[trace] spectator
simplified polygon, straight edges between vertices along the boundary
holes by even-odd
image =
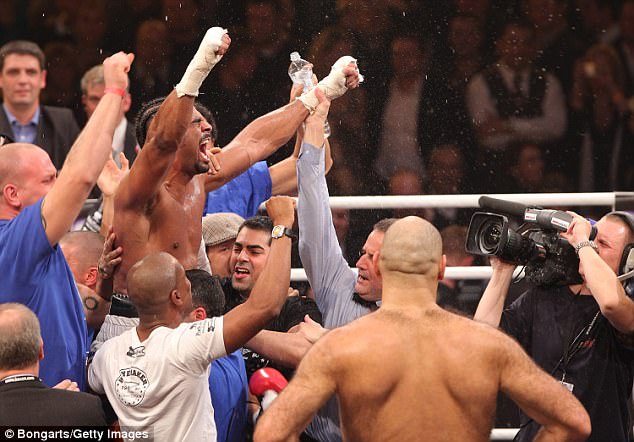
[[[395,172],[390,178],[388,185],[388,195],[421,195],[425,194],[423,187],[423,178],[418,172],[407,170],[401,170]],[[399,218],[407,216],[425,216],[426,209],[418,208],[401,208],[392,210],[392,217]],[[432,213],[433,209],[428,212]]]
[[[545,167],[542,148],[538,144],[532,143],[523,143],[511,147],[508,152],[507,170],[510,176],[511,182],[508,191],[514,193],[531,193],[544,191]]]
[[[224,284],[228,311],[243,303],[250,298],[255,286],[262,275],[266,265],[270,261],[272,221],[269,217],[256,216],[246,220],[239,228],[230,259],[231,279]],[[271,360],[277,364],[277,368],[288,374],[287,368],[293,368],[305,352],[306,348],[295,349],[282,344],[279,349],[283,354],[277,355],[271,351],[271,347],[276,344],[263,340],[280,334],[259,334],[245,345],[250,349],[244,351],[247,373],[249,377],[258,369],[271,364]],[[285,333],[295,326],[301,323],[308,314],[315,322],[322,323],[322,316],[314,301],[308,298],[300,296],[289,296],[283,304],[279,315],[267,324],[266,329],[272,331]],[[293,235],[292,231],[284,234]],[[291,339],[295,337],[281,337]]]
[[[523,0],[527,18],[534,27],[537,56],[534,64],[555,75],[566,92],[567,97],[572,83],[572,61],[581,55],[583,51],[583,44],[578,34],[573,32],[568,21],[569,15],[569,0]]]
[[[483,290],[483,284],[481,280],[471,280],[451,279],[446,277],[439,281],[436,301],[438,305],[451,311],[457,311],[472,316],[475,311]],[[465,247],[468,229],[466,225],[448,225],[440,231],[443,247],[443,253],[446,257],[447,266],[470,267],[468,266],[476,265],[474,256],[466,252]]]
[[[44,52],[47,63],[46,76],[46,88],[41,91],[40,100],[42,104],[54,106],[60,106],[72,108],[76,107],[79,95],[76,86],[79,75],[77,65],[76,54],[77,48],[71,41],[53,41],[44,45]]]
[[[454,142],[461,147],[471,163],[477,147],[477,141],[467,109],[465,98],[467,85],[472,76],[484,68],[486,62],[484,49],[485,37],[482,20],[475,16],[462,14],[453,16],[449,20],[446,46],[437,51],[438,55],[433,59],[428,76],[428,88],[431,100],[436,104],[432,107],[434,111],[423,116],[419,128],[419,139],[427,139],[434,144]],[[435,134],[430,137],[429,133]]]
[[[82,392],[72,391],[72,387],[68,381],[55,388],[49,388],[39,378],[39,363],[44,357],[44,345],[41,337],[38,319],[33,312],[23,305],[12,303],[0,304],[0,425],[4,427],[13,427],[48,426],[56,428],[61,427],[105,427],[106,423],[100,400],[96,397]]]
[[[152,19],[141,22],[137,29],[134,42],[135,64],[130,77],[130,94],[136,98],[131,105],[131,115],[136,115],[142,103],[146,102],[160,96],[166,96],[170,91],[172,86],[173,66],[172,60],[173,44],[169,37],[167,26],[163,20]]]
[[[16,142],[34,144],[43,148],[49,155],[56,169],[60,170],[71,146],[80,131],[69,109],[40,105],[40,92],[46,85],[46,75],[44,54],[35,43],[20,40],[9,42],[0,48],[0,86],[3,96],[3,112],[0,112],[0,132],[10,135]]]
[[[234,213],[213,213],[205,216],[202,221],[202,234],[207,256],[212,270],[213,275],[223,278],[227,278],[231,276],[232,272],[230,261],[235,240],[240,227],[245,219]]]
[[[456,144],[446,144],[435,147],[431,152],[428,161],[427,169],[429,173],[427,189],[429,194],[436,195],[445,195],[458,194],[464,191],[467,180],[465,176],[465,160],[461,149]],[[467,224],[470,214],[470,210],[451,207],[425,208],[425,219],[432,223],[435,227],[442,230],[445,227],[452,224]]]
[[[544,73],[533,66],[535,56],[533,28],[528,25],[518,22],[509,22],[504,26],[496,44],[499,60],[471,79],[467,89],[467,104],[480,144],[478,155],[479,176],[484,178],[486,186],[482,191],[491,191],[496,171],[500,170],[504,157],[504,153],[510,144],[520,142],[554,143],[562,137],[566,129],[566,114],[565,99],[559,81],[550,73]]]
[[[430,57],[417,36],[411,35],[401,35],[394,38],[391,45],[391,64],[393,72],[389,82],[389,90],[383,110],[381,124],[382,126],[377,157],[374,166],[383,179],[388,180],[398,170],[408,170],[423,174],[423,163],[422,152],[429,148],[429,143],[419,138],[419,124],[423,121],[429,125],[428,115],[435,113],[435,109],[428,109],[428,86],[425,81]]]
[[[3,146],[0,158],[0,184],[3,196],[0,200],[0,266],[3,270],[0,274],[0,302],[20,302],[32,309],[40,320],[45,352],[41,364],[40,376],[47,385],[54,385],[68,377],[84,387],[86,354],[88,347],[85,319],[79,295],[71,272],[57,243],[70,228],[110,154],[112,138],[117,121],[121,99],[118,90],[127,87],[127,73],[132,57],[119,52],[104,62],[106,84],[110,91],[100,103],[93,118],[87,125],[69,153],[69,157],[59,175],[46,152],[34,145],[16,143]]]
[[[214,119],[218,124],[219,129],[216,141],[222,146],[228,144],[242,129],[259,115],[256,110],[257,86],[254,77],[258,61],[256,47],[248,42],[243,41],[236,44],[236,47],[232,47],[231,57],[227,58],[222,68],[218,72],[217,76],[210,78],[211,84],[206,89],[210,93],[200,97],[202,103],[215,110]],[[285,70],[282,65],[281,70]]]
[[[289,29],[285,26],[290,22],[283,19],[286,14],[281,4],[281,0],[247,0],[245,6],[244,20],[245,25],[244,34],[256,48],[258,61],[254,72],[253,79],[261,79],[266,78],[270,86],[266,88],[258,88],[251,100],[251,105],[255,111],[256,115],[260,115],[285,103],[287,98],[287,89],[285,85],[290,83],[287,72],[290,61],[289,57],[291,50],[289,39]],[[288,152],[281,152],[270,159],[273,164],[287,156]]]
[[[572,120],[574,131],[578,135],[575,139],[575,147],[579,154],[579,190],[584,191],[607,191],[620,189],[625,190],[623,177],[629,172],[632,158],[627,137],[628,132],[624,115],[626,109],[624,89],[624,71],[616,52],[610,45],[598,44],[591,47],[582,58],[576,61],[571,98]]]
[[[131,108],[132,98],[128,90],[125,93],[122,103],[119,121],[115,131],[112,146],[112,158],[120,169],[121,165],[119,154],[123,153],[132,166],[139,148],[134,131],[134,125],[126,118],[126,114]],[[104,74],[102,65],[96,65],[85,72],[81,79],[80,83],[82,95],[81,99],[86,117],[86,121],[90,118],[99,102],[105,93],[105,85]]]
[[[104,56],[112,53],[107,37],[107,33],[109,25],[108,8],[109,4],[106,0],[83,0],[77,7],[73,22],[72,29],[73,39],[76,45],[75,59],[77,66],[79,72],[84,72],[93,66],[101,62]]]
[[[104,247],[104,238],[98,233],[86,231],[75,231],[66,233],[60,240],[59,244],[77,285],[81,297],[89,333],[88,340],[92,341],[95,331],[99,330],[110,307],[110,300],[105,299],[97,294],[98,274],[98,262]]]

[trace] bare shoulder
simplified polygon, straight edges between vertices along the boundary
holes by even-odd
[[[365,355],[372,350],[376,350],[376,343],[389,338],[385,336],[385,333],[381,333],[381,328],[374,314],[360,318],[350,323],[332,330],[326,334],[313,345],[316,352],[320,352],[332,362],[339,361],[350,361],[361,355]]]
[[[457,345],[467,345],[472,348],[477,350],[483,354],[499,360],[506,354],[522,351],[520,346],[514,339],[498,329],[487,324],[476,321],[472,319],[455,314],[446,312],[446,317],[448,334],[448,338],[455,339]]]

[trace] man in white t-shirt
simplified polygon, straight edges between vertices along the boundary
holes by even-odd
[[[272,197],[265,205],[275,225],[269,258],[247,301],[223,316],[190,323],[184,322],[193,312],[191,288],[181,264],[170,254],[163,252],[149,255],[133,266],[127,276],[128,294],[138,310],[140,322],[138,326],[106,342],[96,354],[89,370],[89,384],[95,392],[106,395],[118,417],[124,439],[129,440],[144,436],[125,432],[145,432],[156,441],[182,441],[217,440],[208,385],[209,366],[212,361],[234,351],[243,345],[277,315],[286,297],[290,279],[290,261],[291,239],[286,233],[294,222],[294,201],[287,197]]]

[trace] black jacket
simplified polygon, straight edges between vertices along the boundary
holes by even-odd
[[[62,166],[67,154],[79,133],[79,128],[71,110],[66,108],[50,106],[40,106],[40,116],[35,144],[41,147],[48,152],[55,167],[59,170]],[[0,112],[0,133],[11,136],[12,139],[17,141],[6,114],[3,108]]]
[[[86,426],[105,426],[106,422],[100,399],[96,396],[80,392],[75,392],[50,388],[37,379],[4,384],[0,384],[0,426],[69,426],[73,427]]]

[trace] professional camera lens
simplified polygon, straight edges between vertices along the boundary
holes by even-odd
[[[502,233],[502,223],[497,220],[492,220],[491,222],[485,223],[481,226],[480,230],[476,236],[479,240],[479,247],[482,252],[488,254],[494,254],[497,250],[499,246]]]

